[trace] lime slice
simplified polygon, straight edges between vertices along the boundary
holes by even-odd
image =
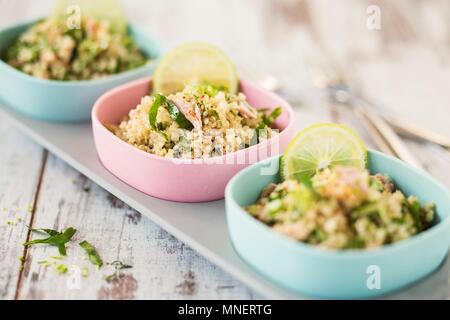
[[[230,92],[235,93],[238,87],[238,80],[234,66],[225,54],[216,47],[206,43],[198,42],[191,42],[182,45],[172,50],[165,55],[157,67],[153,79],[153,91],[156,93],[166,94],[165,95],[183,90],[186,85],[195,85],[205,82],[212,85],[226,87]]]
[[[119,33],[126,33],[128,24],[126,14],[119,0],[57,0],[53,10],[52,17],[56,19],[65,19],[76,18],[77,15],[89,17],[100,20],[105,20],[109,21],[112,30]]]
[[[358,137],[354,131],[345,126],[337,124],[318,124],[307,128],[299,133],[289,144],[284,154],[281,159],[281,175],[282,179],[295,179],[299,181],[304,181],[315,175],[318,171],[338,165],[351,166],[361,169],[365,169],[367,164],[367,152],[363,142]]]

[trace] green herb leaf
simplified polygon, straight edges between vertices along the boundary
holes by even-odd
[[[83,277],[88,277],[89,275],[89,269],[87,267],[83,267],[82,270],[81,274],[82,274]]]
[[[115,273],[109,275],[104,278],[106,282],[110,282],[114,281],[117,277],[118,276],[116,272],[113,272]]]
[[[56,266],[55,269],[56,270],[58,274],[63,274],[67,273],[68,269],[68,267],[64,264],[60,264]]]
[[[278,106],[274,109],[272,111],[269,115],[264,115],[263,118],[263,122],[268,126],[269,126],[274,123],[277,118],[282,114],[282,108]]]
[[[85,251],[87,254],[91,263],[95,265],[99,268],[103,265],[103,262],[101,258],[96,250],[89,242],[85,240],[78,244],[85,250]]]
[[[364,248],[365,244],[365,241],[362,239],[358,237],[355,237],[350,239],[345,247],[345,249],[359,249]]]
[[[217,95],[220,91],[222,91],[226,93],[228,92],[228,89],[224,86],[217,86],[206,83],[203,83],[199,85],[196,87],[198,93],[208,95],[209,97],[213,97]]]
[[[43,239],[37,239],[27,242],[22,245],[29,246],[37,244],[47,244],[57,246],[59,251],[59,255],[66,256],[66,249],[65,244],[68,243],[77,230],[71,227],[68,228],[63,231],[65,232],[59,232],[55,230],[49,229],[31,229],[32,231],[43,232],[47,233],[50,237]]]
[[[149,114],[149,120],[150,126],[154,129],[158,129],[157,124],[157,115],[159,107],[166,103],[166,97],[160,94],[156,94],[158,95],[155,95],[154,101],[150,109]]]
[[[172,119],[177,123],[180,128],[184,129],[191,130],[193,127],[192,123],[186,119],[186,118],[179,110],[173,101],[172,101],[168,99],[166,101],[166,107]]]
[[[41,228],[37,228],[39,229],[30,229],[31,231],[36,232],[45,233],[49,235],[50,236],[54,236],[60,233],[57,230]]]

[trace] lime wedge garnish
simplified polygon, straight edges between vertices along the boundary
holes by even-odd
[[[57,0],[52,13],[52,18],[57,19],[66,19],[75,17],[75,15],[80,14],[81,18],[84,16],[93,18],[99,20],[105,20],[109,21],[112,30],[119,33],[126,33],[128,23],[126,14],[119,0]],[[75,10],[78,6],[79,11]]]
[[[229,59],[223,52],[213,45],[201,42],[191,42],[182,45],[172,50],[165,55],[156,68],[153,79],[153,90],[155,93],[168,94],[184,90],[185,85],[195,85],[203,83],[207,83],[216,86],[222,86],[228,89],[229,92],[236,93],[238,86],[238,80],[233,63]]]
[[[367,164],[367,152],[363,142],[358,137],[354,131],[345,126],[337,124],[318,124],[307,128],[297,134],[295,138],[290,142],[281,159],[281,175],[282,179],[295,179],[299,181],[304,181],[314,176],[317,172],[326,168],[331,168],[338,165],[347,166],[352,166],[361,169],[365,169]]]

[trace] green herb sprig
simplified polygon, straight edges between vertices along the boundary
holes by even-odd
[[[42,239],[37,239],[27,242],[22,245],[29,246],[37,244],[47,244],[57,246],[60,255],[65,256],[66,254],[66,245],[77,231],[75,228],[70,227],[61,232],[51,229],[46,229],[42,228],[38,229],[31,229],[32,232],[38,232],[47,234],[50,237]]]
[[[93,246],[87,241],[85,240],[78,244],[85,250],[91,263],[95,265],[97,268],[101,268],[103,264],[103,262],[101,258],[96,250],[94,246]]]

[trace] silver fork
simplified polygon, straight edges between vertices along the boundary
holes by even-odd
[[[391,116],[388,117],[377,114],[392,127],[395,132],[401,136],[415,140],[429,142],[439,145],[450,152],[450,138],[428,129],[419,126],[406,120]],[[273,75],[255,70],[246,66],[239,66],[238,68],[241,75],[245,78],[268,90],[284,94],[280,91],[283,87],[281,81],[274,76]],[[371,133],[375,141],[382,151],[392,154],[392,151],[376,131]],[[324,89],[325,83],[333,82],[323,76],[313,81],[316,86]],[[369,131],[373,131],[375,129],[366,121],[361,113],[354,109],[355,114],[365,123]],[[370,103],[371,107],[375,107],[373,103]],[[339,95],[343,95],[342,91]]]
[[[351,89],[340,74],[329,66],[316,64],[310,64],[310,72],[312,76],[313,84],[324,91],[330,101],[336,103],[350,107],[353,111],[363,122],[366,128],[373,138],[374,141],[383,152],[393,155],[418,168],[423,168],[421,164],[411,152],[406,145],[389,124],[380,116],[375,112],[370,104],[362,98],[353,93]]]

